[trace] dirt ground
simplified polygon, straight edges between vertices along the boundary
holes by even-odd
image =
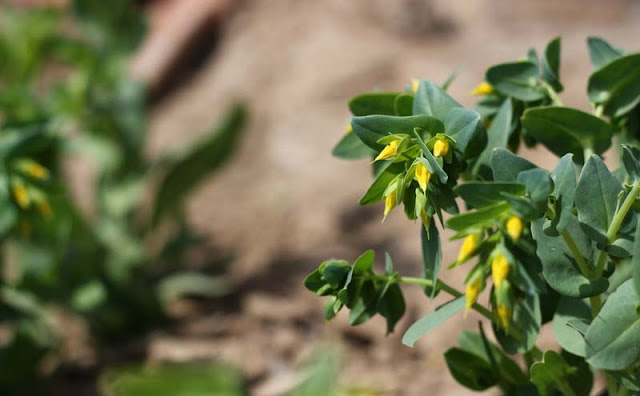
[[[465,0],[446,1],[384,0],[243,0],[220,32],[215,53],[189,82],[157,106],[152,119],[153,151],[180,144],[186,133],[205,130],[237,97],[249,102],[252,122],[239,152],[229,166],[196,194],[188,210],[195,226],[236,257],[231,269],[235,289],[223,314],[213,309],[196,315],[186,314],[180,325],[153,333],[148,351],[151,360],[182,360],[214,357],[233,363],[244,371],[256,396],[276,395],[292,383],[292,374],[312,349],[329,339],[344,351],[344,383],[352,387],[365,387],[390,395],[467,395],[449,375],[441,353],[454,344],[460,327],[477,327],[478,316],[456,317],[410,349],[400,343],[401,334],[411,322],[443,301],[429,302],[419,290],[407,288],[408,313],[392,336],[384,336],[384,323],[377,319],[356,328],[349,327],[343,314],[327,325],[322,318],[322,301],[303,289],[302,278],[327,257],[353,259],[367,248],[375,248],[379,256],[388,250],[400,271],[410,276],[420,273],[419,225],[408,222],[398,211],[380,225],[382,207],[359,207],[356,203],[371,181],[367,161],[349,162],[332,158],[329,151],[341,136],[349,116],[346,104],[350,96],[367,91],[403,89],[414,77],[428,77],[442,82],[456,66],[461,72],[449,92],[465,105],[474,103],[468,92],[481,80],[487,65],[521,57],[531,45],[541,50],[549,39],[561,34],[563,42],[561,77],[567,91],[561,95],[566,104],[587,107],[586,80],[591,69],[585,45],[586,36],[599,35],[622,47],[638,51],[640,32],[640,3],[635,1]],[[551,167],[554,161],[547,153],[528,153],[540,166]],[[442,276],[460,286],[462,272],[449,271]],[[457,249],[456,243],[446,243],[445,262],[452,260]]]

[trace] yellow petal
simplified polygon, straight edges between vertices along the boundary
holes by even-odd
[[[457,262],[462,262],[466,260],[466,259],[473,254],[477,247],[479,237],[479,233],[474,233],[467,236],[464,240],[459,252],[458,258]]]
[[[491,94],[494,90],[493,86],[486,82],[483,82],[479,84],[479,85],[475,87],[471,93],[471,94],[475,96],[479,96]]]
[[[466,297],[466,306],[465,304],[466,309],[470,309],[476,301],[479,294],[481,290],[481,283],[480,279],[477,280],[466,285],[465,295]]]
[[[516,242],[521,236],[523,231],[523,221],[517,216],[512,216],[507,222],[506,226],[508,235]]]
[[[513,311],[510,307],[508,307],[504,304],[500,304],[497,306],[496,313],[498,318],[503,328],[508,329],[509,327]]]
[[[31,200],[28,192],[25,186],[20,182],[14,182],[13,185],[13,190],[12,188],[14,198],[19,206],[23,209],[27,209],[30,205]]]
[[[34,178],[42,180],[47,180],[49,177],[49,173],[48,169],[37,163],[32,161],[30,161],[24,165],[25,173]]]
[[[345,129],[347,134],[348,133],[353,132],[353,129],[351,123],[348,123]]]
[[[443,139],[440,139],[435,142],[433,150],[433,155],[436,157],[442,157],[446,155],[448,153],[449,149],[449,142]]]
[[[396,190],[395,192],[395,190],[388,195],[387,195],[385,199],[385,203],[384,216],[383,221],[391,211],[397,204]]]
[[[374,161],[383,160],[393,157],[396,155],[398,146],[399,146],[400,140],[394,140],[385,146],[385,147],[375,159]]]
[[[426,192],[428,183],[429,183],[431,177],[431,173],[429,171],[426,166],[421,163],[416,164],[415,173],[415,178],[418,182],[421,189],[425,192]]]
[[[415,79],[412,79],[411,89],[414,94],[416,93],[419,87],[419,80]]]
[[[500,252],[493,256],[492,263],[492,277],[496,288],[500,288],[503,282],[507,278],[509,271],[509,263],[507,259],[502,252]]]

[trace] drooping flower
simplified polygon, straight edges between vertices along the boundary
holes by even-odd
[[[497,308],[496,309],[496,313],[499,321],[503,328],[508,329],[510,324],[513,312],[513,309],[504,304],[498,304]]]
[[[44,180],[49,179],[50,175],[49,170],[37,162],[32,160],[26,159],[21,160],[17,161],[17,168],[29,176],[35,179]]]
[[[12,184],[12,190],[14,198],[20,208],[26,209],[30,206],[31,200],[29,193],[24,184],[20,181],[14,181]]]
[[[523,223],[522,219],[514,215],[507,220],[506,226],[508,235],[516,242],[521,236],[523,231]]]
[[[494,90],[493,86],[486,82],[482,82],[473,89],[471,93],[474,96],[481,96],[491,94]]]
[[[418,91],[419,85],[419,80],[417,79],[412,79],[411,87],[412,91],[414,94]]]
[[[429,183],[431,177],[431,173],[423,163],[417,163],[415,170],[415,177],[421,189],[426,193],[428,183]]]
[[[457,261],[460,263],[463,262],[474,253],[477,248],[480,235],[479,233],[473,233],[466,236],[460,248]]]
[[[400,143],[400,140],[394,140],[387,144],[377,157],[376,157],[374,161],[383,160],[391,158],[395,156],[396,156],[398,147]]]
[[[471,275],[466,284],[465,292],[466,300],[466,310],[469,310],[473,305],[477,299],[479,294],[483,290],[485,286],[484,275],[483,270],[477,268]]]
[[[509,273],[509,263],[506,257],[502,252],[498,252],[493,256],[491,266],[492,272],[492,276],[495,287],[499,289],[502,285],[503,282],[507,277]]]
[[[433,154],[436,157],[442,157],[446,155],[449,151],[449,142],[443,139],[439,139],[434,143]]]

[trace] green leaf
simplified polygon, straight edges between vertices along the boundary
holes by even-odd
[[[374,282],[370,280],[366,280],[358,283],[355,295],[353,299],[354,302],[350,308],[349,317],[349,324],[353,326],[361,324],[373,317],[377,311],[377,307],[378,297],[376,288]]]
[[[425,158],[418,157],[419,160],[429,169],[433,170],[433,173],[435,173],[441,183],[446,184],[448,180],[448,174],[443,170],[441,165],[428,148],[420,135],[415,129],[412,133],[418,142],[422,152]]]
[[[593,103],[604,105],[604,114],[613,117],[620,117],[625,115],[631,111],[640,101],[640,54],[633,54],[631,55],[623,56],[612,61],[596,71],[590,76],[588,84],[588,92],[589,100]]]
[[[559,156],[572,152],[580,163],[584,162],[584,150],[589,147],[597,154],[603,154],[611,145],[611,138],[613,131],[611,125],[599,118],[587,113],[572,108],[551,106],[526,109],[522,119],[522,124],[528,134],[543,144],[551,151]]]
[[[362,142],[355,133],[351,131],[346,133],[340,141],[334,147],[332,151],[332,155],[344,159],[357,159],[374,156],[376,152]]]
[[[425,227],[421,227],[421,238],[423,265],[422,277],[431,280],[433,285],[437,285],[438,274],[441,266],[442,258],[442,248],[439,233],[434,221],[431,221],[429,226],[429,230],[428,234]],[[430,298],[434,298],[438,289],[433,286],[425,286],[424,291]]]
[[[384,193],[388,186],[400,173],[404,171],[404,165],[399,163],[391,164],[381,173],[379,175],[358,203],[361,205],[367,205],[375,203],[383,199]]]
[[[230,292],[230,280],[224,277],[215,277],[200,273],[194,272],[180,272],[171,275],[163,279],[158,285],[158,294],[162,302],[168,303],[184,297],[216,297],[224,295]]]
[[[557,37],[547,44],[542,61],[542,70],[544,78],[556,92],[562,92],[563,87],[559,80],[560,57],[561,45],[561,39]]]
[[[637,221],[633,248],[633,252],[631,260],[632,270],[632,275],[635,288],[638,297],[640,297],[640,221]]]
[[[515,182],[501,182],[479,181],[469,181],[457,185],[454,190],[465,202],[470,208],[480,208],[504,201],[503,193],[506,193],[519,196],[523,196],[526,190],[523,184]]]
[[[394,105],[395,111],[395,115],[400,116],[409,116],[413,115],[413,103],[414,97],[411,95],[404,94],[398,96],[395,101]]]
[[[158,187],[153,208],[152,223],[157,225],[161,219],[167,212],[175,210],[177,206],[181,204],[185,197],[203,181],[206,177],[210,175],[228,160],[235,149],[246,121],[247,111],[243,105],[236,105],[230,111],[223,122],[210,134],[202,141],[194,145],[171,166],[161,180]]]
[[[622,191],[622,187],[617,179],[608,169],[602,160],[597,156],[593,155],[588,160],[582,171],[577,185],[575,199],[575,205],[578,212],[578,218],[588,236],[600,244],[607,244],[607,230],[614,216],[616,208],[618,194]]]
[[[510,206],[505,202],[498,202],[498,203],[480,208],[476,210],[467,212],[456,216],[454,216],[447,220],[446,225],[449,228],[455,231],[461,231],[471,227],[490,225],[498,218],[510,210]]]
[[[547,171],[540,169],[531,169],[520,172],[517,177],[517,181],[525,185],[527,194],[533,205],[540,213],[541,216],[547,205],[548,198],[553,189],[553,183]]]
[[[401,117],[381,115],[369,115],[371,116],[354,117],[351,123],[354,133],[359,137],[362,142],[377,152],[382,150],[384,146],[378,143],[378,140],[392,134],[406,134],[411,135],[415,128],[419,128],[433,135],[444,132],[444,126],[442,122],[436,118],[424,115],[420,115],[407,117]]]
[[[504,63],[489,68],[486,73],[486,81],[503,94],[526,102],[530,102],[540,100],[545,97],[545,92],[540,83],[539,71],[537,65],[528,61]]]
[[[465,158],[476,157],[486,145],[487,135],[481,120],[480,114],[475,111],[462,108],[453,108],[447,115],[445,119],[445,132],[456,141],[455,148],[461,152]]]
[[[356,96],[349,101],[349,109],[354,116],[383,115],[395,115],[395,101],[401,93],[367,93]]]
[[[614,47],[604,40],[597,37],[588,37],[587,42],[589,52],[590,60],[595,69],[598,69],[618,58],[622,56],[624,52],[619,49]]]
[[[462,385],[472,390],[480,391],[485,390],[497,384],[497,378],[490,365],[484,360],[478,356],[462,349],[458,348],[450,348],[444,355],[449,370],[456,381]]]
[[[539,334],[542,319],[538,294],[527,294],[524,298],[516,303],[514,307],[510,328],[508,333],[494,323],[492,324],[496,338],[505,352],[511,354],[524,353],[530,350],[534,347]]]
[[[627,173],[630,177],[632,182],[640,180],[640,149],[624,144],[622,145],[623,151],[623,161],[624,167]]]
[[[358,274],[373,274],[373,265],[375,258],[375,252],[370,249],[365,252],[357,258],[354,262],[352,267],[353,273]]]
[[[490,162],[494,180],[499,181],[512,182],[516,181],[519,173],[525,170],[537,168],[535,165],[527,160],[512,153],[506,149],[500,148],[495,148],[491,154]]]
[[[171,364],[166,363],[151,365],[133,365],[109,370],[101,376],[99,383],[101,387],[101,393],[117,396],[147,396],[210,395],[241,396],[245,395],[245,385],[241,373],[227,366],[213,363],[191,363]]]
[[[555,235],[562,233],[567,227],[572,216],[574,216],[572,212],[574,206],[574,202],[577,184],[575,166],[573,162],[573,154],[567,154],[561,158],[556,168],[551,172],[551,177],[554,183],[554,190],[552,194],[556,201],[555,208],[555,217],[550,223],[550,227],[555,231]]]
[[[536,252],[542,263],[544,277],[552,288],[563,295],[576,298],[583,298],[603,293],[608,287],[608,281],[604,279],[591,280],[582,275],[570,251],[561,238],[549,236],[543,232],[544,219],[538,219],[532,223],[531,230],[537,246]],[[591,243],[574,217],[569,223],[566,230],[572,237],[582,255],[589,261],[591,257]]]
[[[487,144],[484,150],[480,155],[474,167],[474,174],[480,174],[487,178],[486,174],[489,174],[490,160],[494,149],[499,148],[507,149],[509,138],[512,128],[513,108],[511,99],[507,98],[502,103],[496,115],[488,129],[487,133],[488,139]]]
[[[562,348],[575,355],[583,357],[586,356],[586,346],[584,336],[568,323],[578,321],[589,324],[592,318],[592,313],[589,305],[586,300],[562,296],[559,301],[553,318],[552,329],[554,335],[559,344]]]
[[[597,369],[610,370],[623,370],[640,361],[640,318],[637,308],[640,301],[634,290],[633,282],[628,280],[609,296],[602,309],[589,327],[585,337],[587,357],[587,362]]]
[[[393,332],[396,324],[403,316],[406,310],[406,306],[400,286],[397,284],[388,284],[381,294],[377,303],[377,311],[386,319],[387,325],[387,335]]]
[[[560,354],[552,350],[544,351],[542,361],[534,363],[530,369],[531,381],[535,384],[541,395],[545,396],[551,393],[551,391],[557,389],[561,390],[562,387],[568,386],[567,378],[576,372],[575,368],[567,364]]]
[[[411,325],[404,335],[402,340],[403,344],[413,348],[416,341],[450,318],[457,313],[463,310],[465,306],[465,297],[462,296],[448,302],[420,319]]]
[[[423,114],[434,117],[442,121],[444,121],[450,110],[462,106],[452,98],[441,88],[437,84],[430,80],[421,80],[413,102],[413,115]]]

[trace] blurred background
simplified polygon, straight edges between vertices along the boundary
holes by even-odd
[[[562,35],[563,102],[587,109],[586,83],[590,70],[585,38],[596,35],[628,50],[638,50],[640,33],[640,2],[629,0],[518,0],[331,0],[311,1],[289,0],[0,0],[0,121],[8,132],[49,119],[64,148],[9,158],[34,158],[62,181],[66,188],[32,187],[30,196],[38,203],[40,191],[50,194],[54,213],[68,213],[56,204],[55,196],[70,195],[87,229],[73,225],[80,235],[95,227],[98,240],[86,255],[68,253],[80,237],[55,238],[56,259],[23,255],[54,243],[26,230],[29,218],[15,192],[17,176],[7,176],[19,211],[3,239],[3,305],[0,320],[0,385],[7,394],[159,394],[171,386],[157,383],[159,376],[171,383],[207,381],[203,386],[215,395],[251,395],[321,394],[303,387],[313,375],[354,394],[411,395],[465,395],[448,373],[442,353],[455,342],[459,327],[476,327],[478,316],[456,317],[411,350],[399,342],[407,325],[431,308],[420,290],[407,289],[408,313],[393,334],[387,337],[381,317],[351,328],[343,314],[327,325],[322,318],[322,301],[303,288],[303,277],[329,256],[352,260],[368,248],[391,253],[399,271],[412,276],[420,272],[419,224],[412,224],[396,213],[381,225],[382,207],[359,207],[357,202],[370,183],[370,164],[332,159],[330,150],[343,134],[349,118],[347,101],[360,92],[403,90],[413,78],[429,78],[442,83],[455,68],[460,72],[448,92],[465,106],[475,103],[470,93],[489,65],[522,57],[531,45],[540,51],[551,38]],[[53,272],[89,267],[96,263],[95,273],[75,277],[63,291],[52,291],[63,282]],[[18,330],[35,315],[43,309],[45,329]],[[553,166],[541,147],[527,155],[543,168]],[[137,303],[140,294],[153,293],[159,285],[160,301]],[[146,255],[147,249],[167,251],[179,247],[181,255]],[[454,242],[445,247],[445,263],[453,260],[458,248]],[[118,265],[130,276],[126,281],[104,269]],[[449,271],[443,277],[461,286],[463,273]],[[50,284],[28,274],[36,267],[47,274]],[[115,169],[103,164],[113,162],[112,142],[120,151]],[[137,239],[164,218],[172,218],[153,233]],[[151,211],[150,221],[141,226],[138,214]],[[136,206],[127,206],[127,192],[135,191]],[[38,306],[24,314],[4,313],[23,310],[25,304]],[[151,188],[132,182],[149,176]],[[158,318],[145,314],[158,302]],[[217,169],[214,175],[201,170],[202,165]],[[166,282],[167,267],[177,274]],[[140,255],[122,257],[128,248]],[[22,265],[21,277],[9,276]],[[139,135],[147,139],[125,146]],[[198,173],[198,182],[185,175]],[[189,190],[191,197],[175,197]]]

